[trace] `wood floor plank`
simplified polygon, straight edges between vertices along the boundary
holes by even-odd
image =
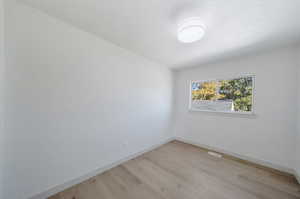
[[[245,199],[300,199],[300,186],[291,175],[282,173],[277,171],[245,162],[236,159],[225,155],[224,158],[217,158],[208,154],[207,150],[177,141],[174,141],[134,159],[62,192],[48,199],[184,199]]]

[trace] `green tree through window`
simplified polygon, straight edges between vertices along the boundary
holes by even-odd
[[[253,86],[252,77],[244,77],[246,78],[242,78],[230,80],[224,80],[220,81],[221,85],[219,91],[222,97],[221,96],[220,100],[233,100],[234,104],[234,107],[235,111],[251,111],[252,109],[252,88]]]

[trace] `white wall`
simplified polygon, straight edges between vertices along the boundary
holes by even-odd
[[[208,146],[254,160],[258,160],[262,163],[281,169],[290,171],[293,167],[294,141],[296,129],[296,102],[297,90],[295,55],[294,47],[290,47],[262,54],[251,56],[235,58],[230,60],[201,66],[195,68],[179,71],[176,74],[175,96],[176,102],[176,116],[174,130],[177,137],[203,145]],[[255,115],[251,116],[228,114],[193,112],[188,112],[189,92],[189,81],[240,76],[247,74],[253,74],[256,76],[255,101],[254,107]]]
[[[297,177],[300,184],[300,48],[299,46],[297,50],[298,66],[298,99],[298,103],[297,101],[298,106],[298,110],[297,125],[298,129],[297,133],[296,146],[296,163],[295,168],[297,175]]]
[[[4,154],[5,156],[4,149],[4,138],[5,138],[3,125],[4,123],[4,113],[3,115],[4,102],[3,97],[4,89],[3,84],[4,86],[4,63],[5,65],[4,56],[4,4],[3,0],[0,0],[0,198],[3,198],[2,194],[3,192],[3,187],[4,179],[3,181],[4,160]]]
[[[22,199],[44,191],[114,162],[120,159],[159,143],[171,137],[170,125],[172,92],[172,74],[170,70],[96,37],[73,27],[31,8],[10,1],[7,10],[7,60],[8,68],[7,72],[8,86],[7,126],[10,137],[11,146],[9,150],[10,163],[6,173],[6,198],[13,199]]]

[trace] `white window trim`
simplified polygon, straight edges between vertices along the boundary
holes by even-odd
[[[231,114],[235,114],[250,115],[254,115],[255,113],[254,109],[255,107],[254,99],[255,97],[255,75],[242,75],[233,77],[225,78],[211,79],[203,80],[190,80],[189,83],[189,105],[188,110],[192,112],[205,112],[216,113]],[[251,77],[253,81],[252,84],[252,110],[250,111],[220,111],[206,110],[196,109],[192,107],[192,83],[195,82],[202,82],[215,81],[228,80],[235,79],[244,78],[247,77]]]

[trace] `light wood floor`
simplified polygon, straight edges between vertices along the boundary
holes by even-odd
[[[292,176],[280,174],[274,171],[265,169],[226,157],[221,159],[208,155],[206,150],[190,145],[175,141],[163,146],[153,151],[136,158],[80,184],[68,189],[63,192],[49,198],[50,199],[293,199],[300,198],[300,186]]]

